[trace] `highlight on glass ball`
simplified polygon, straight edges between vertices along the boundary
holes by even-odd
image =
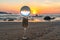
[[[24,16],[29,16],[30,14],[30,8],[27,6],[23,6],[20,11],[21,15]]]

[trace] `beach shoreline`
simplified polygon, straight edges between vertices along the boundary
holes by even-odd
[[[30,38],[27,40],[60,40],[60,22],[29,22],[29,26],[27,36]],[[23,31],[24,31],[22,26],[22,22],[0,22],[0,40],[19,40],[17,39],[22,40],[23,35]]]

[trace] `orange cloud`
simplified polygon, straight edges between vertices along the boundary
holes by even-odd
[[[41,14],[48,13],[60,13],[60,7],[48,7],[43,9],[42,9],[37,12],[39,13],[43,13]]]
[[[31,8],[31,13],[37,14],[36,13],[38,14],[39,12],[40,14],[43,13],[60,13],[60,6],[58,5],[56,5],[56,6],[52,4],[52,6],[48,5],[49,6],[45,5],[37,6],[32,4],[31,6],[31,4],[27,5]],[[16,5],[18,4],[15,5],[11,4],[12,5],[6,4],[0,4],[0,11],[4,11],[14,13],[20,13],[20,8],[22,7],[21,4]]]

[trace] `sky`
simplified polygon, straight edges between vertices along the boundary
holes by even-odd
[[[31,10],[31,13],[34,14],[45,14],[46,13],[51,14],[49,13],[53,14],[56,13],[60,13],[60,0],[0,0],[0,11],[8,12],[9,13],[18,13],[19,15],[21,7],[24,6],[29,6]]]

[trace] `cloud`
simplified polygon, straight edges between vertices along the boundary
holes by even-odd
[[[50,0],[48,1],[55,2],[60,2],[60,0]]]

